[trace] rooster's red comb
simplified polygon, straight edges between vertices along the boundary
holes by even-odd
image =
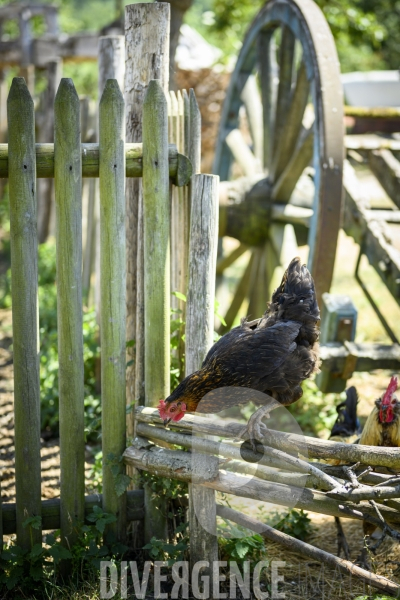
[[[398,380],[396,376],[392,376],[391,379],[386,391],[384,395],[383,394],[382,403],[384,404],[388,404],[392,395],[398,388]]]

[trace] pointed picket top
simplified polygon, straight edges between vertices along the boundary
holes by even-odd
[[[14,77],[11,85],[9,93],[7,102],[8,106],[15,102],[19,102],[23,101],[33,106],[33,100],[23,77]]]
[[[120,106],[124,106],[124,99],[117,80],[115,79],[107,79],[100,101],[100,106],[104,105],[107,102],[118,102]]]
[[[72,106],[76,105],[80,109],[79,98],[77,93],[72,78],[62,78],[59,85],[56,95],[55,100],[55,110],[57,106],[71,104]]]
[[[189,158],[191,161],[193,169],[193,173],[201,173],[201,115],[194,91],[191,87],[189,94],[190,112],[190,137]]]
[[[147,106],[150,104],[157,104],[159,103],[167,107],[167,103],[165,95],[161,85],[160,80],[156,79],[152,79],[149,83],[147,91],[144,100],[143,106]]]

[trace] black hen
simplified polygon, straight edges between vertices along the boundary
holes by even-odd
[[[332,428],[331,432],[330,439],[334,441],[340,441],[348,443],[354,443],[361,431],[360,423],[357,414],[358,395],[356,387],[352,386],[346,390],[346,400],[338,405],[336,409],[338,416]]]
[[[317,370],[319,362],[318,353],[319,320],[320,316],[313,279],[306,266],[302,265],[298,257],[291,261],[278,288],[274,293],[265,313],[260,319],[249,322],[245,320],[218,341],[209,351],[200,370],[185,378],[168,398],[159,405],[160,414],[165,421],[179,421],[187,411],[192,412],[216,413],[239,403],[237,394],[218,393],[219,388],[230,386],[253,389],[267,394],[285,406],[299,399],[302,395],[301,382]],[[257,412],[250,418],[253,427],[247,431],[253,440],[257,433],[259,440],[261,430],[259,420],[263,415]],[[268,398],[256,393],[254,402],[260,404],[268,402]],[[246,401],[249,395],[243,394]]]

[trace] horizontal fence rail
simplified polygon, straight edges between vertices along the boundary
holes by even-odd
[[[188,185],[192,171],[191,163],[187,157],[179,153],[175,144],[170,144],[168,149],[169,169],[169,175],[173,180],[175,185],[179,186]],[[48,143],[35,143],[36,163],[36,176],[39,178],[50,178],[54,177],[54,144]],[[99,143],[81,143],[82,177],[89,177],[87,178],[99,177]],[[125,143],[126,169],[126,177],[142,177],[143,173],[143,147],[142,143]],[[0,178],[7,178],[9,175],[9,144],[0,144]]]
[[[48,531],[55,530],[60,528],[60,498],[52,498],[54,499],[44,500],[41,504],[42,526],[42,531]],[[144,517],[144,493],[141,489],[127,492],[126,507],[126,518],[128,522],[142,520]],[[16,533],[17,528],[16,521],[16,503],[8,503],[3,505],[2,517],[3,531],[3,535],[10,535]],[[93,494],[85,497],[84,510],[86,516],[93,512],[95,506],[102,507],[103,497],[101,494]]]

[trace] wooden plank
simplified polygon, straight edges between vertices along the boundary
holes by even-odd
[[[167,3],[129,4],[125,9],[125,22],[126,66],[125,81],[126,127],[126,139],[129,143],[142,141],[142,112],[143,104],[150,80],[159,79],[164,93],[168,93],[169,71],[169,35],[170,5]],[[137,400],[144,402],[144,265],[143,254],[140,249],[143,244],[143,208],[142,181],[129,180],[126,185],[126,242],[127,264],[127,341],[132,341],[137,345],[127,348],[127,362],[134,361],[127,369],[126,401],[128,406]],[[127,421],[128,436],[133,437],[133,416],[128,414]]]
[[[41,530],[23,526],[25,519],[41,515],[40,417],[38,304],[37,303],[38,285],[36,203],[34,105],[23,78],[13,78],[7,104],[9,147],[9,179],[12,304],[14,379],[15,448],[15,462],[17,513],[17,544],[25,549],[30,549],[32,544],[41,543]]]
[[[194,174],[191,180],[191,218],[189,256],[189,277],[187,301],[186,336],[186,356],[185,367],[187,376],[199,369],[207,353],[213,342],[214,320],[215,276],[218,236],[218,176]],[[218,558],[218,544],[216,534],[215,492],[204,488],[197,484],[189,484],[189,510],[190,556],[192,565],[200,560],[207,560],[211,566]],[[206,574],[212,577],[212,567],[205,569]]]
[[[375,150],[369,153],[368,154],[368,163],[370,168],[390,198],[391,198],[398,208],[400,208],[400,163],[390,150],[386,149],[382,149],[380,150]]]
[[[400,367],[400,346],[397,344],[388,345],[368,343],[361,344],[352,342],[347,342],[344,344],[337,342],[322,344],[320,348],[320,354],[322,362],[321,370],[330,372],[333,376],[340,377],[349,361],[349,356],[353,364],[354,371],[361,372],[368,372],[375,369],[387,369],[395,371],[399,371]]]
[[[80,144],[79,99],[71,79],[63,78],[56,95],[54,108],[55,118],[54,167],[56,209],[57,273],[57,295],[59,378],[60,452],[61,483],[60,488],[61,505],[60,510],[61,540],[67,547],[71,547],[77,538],[75,523],[84,519],[84,385],[82,322],[82,283],[81,279],[82,257],[82,208],[81,199],[82,173]]]
[[[376,134],[351,134],[345,136],[345,145],[346,149],[359,150],[371,150],[388,149],[398,151],[400,150],[400,140],[396,139],[383,137]]]
[[[370,263],[377,271],[385,285],[399,304],[400,302],[400,252],[393,245],[391,241],[391,235],[384,223],[374,219],[369,219],[367,210],[368,204],[360,195],[358,181],[355,171],[348,161],[344,162],[344,185],[345,195],[343,227],[347,234],[352,236],[358,244],[363,243],[363,249]]]
[[[60,528],[60,498],[49,499],[41,502],[41,511],[43,522],[43,531],[55,530]],[[144,511],[143,507],[144,499],[144,494],[143,490],[135,490],[127,492],[127,503],[126,516],[127,522],[142,520],[144,517]],[[16,533],[16,503],[7,503],[3,505],[3,519],[0,523],[3,527],[3,531],[5,535],[10,535]],[[85,497],[85,517],[92,513],[95,506],[101,507],[103,498],[101,494],[93,494]]]
[[[115,457],[122,456],[126,443],[126,409],[125,405],[126,339],[125,335],[126,321],[125,299],[126,287],[125,242],[125,153],[124,149],[125,127],[124,100],[116,79],[108,79],[99,105],[100,187],[100,237],[101,311],[101,357],[102,433],[103,467],[103,511],[117,515],[117,522],[108,526],[108,530],[113,531],[120,542],[126,538],[126,494],[117,493],[115,489],[115,478],[107,461],[111,453]]]
[[[36,171],[37,177],[54,177],[54,144],[46,143],[35,145],[36,153]],[[82,163],[82,177],[99,177],[99,147],[97,143],[84,143],[81,145]],[[143,172],[142,163],[143,154],[142,143],[125,143],[126,161],[126,177],[132,178],[133,177],[137,178],[142,177]],[[169,149],[169,176],[174,179],[177,178],[178,168],[178,154],[176,146],[170,144]],[[8,177],[8,144],[0,144],[0,178],[4,178]],[[187,177],[184,181],[176,182],[176,185],[186,185],[189,181],[191,173],[187,173]]]
[[[344,105],[344,112],[345,116],[348,116],[372,119],[370,118],[387,119],[400,119],[400,108],[396,107],[364,107]]]
[[[166,99],[159,80],[153,80],[149,84],[143,107],[143,211],[144,233],[144,336],[145,406],[153,406],[162,398],[166,398],[170,391],[170,248],[169,229],[170,218],[169,201],[168,150],[168,120]],[[156,502],[152,497],[151,491],[145,486],[146,503],[145,538],[148,541],[154,536],[160,539],[167,539],[167,516],[160,503],[160,498]]]

